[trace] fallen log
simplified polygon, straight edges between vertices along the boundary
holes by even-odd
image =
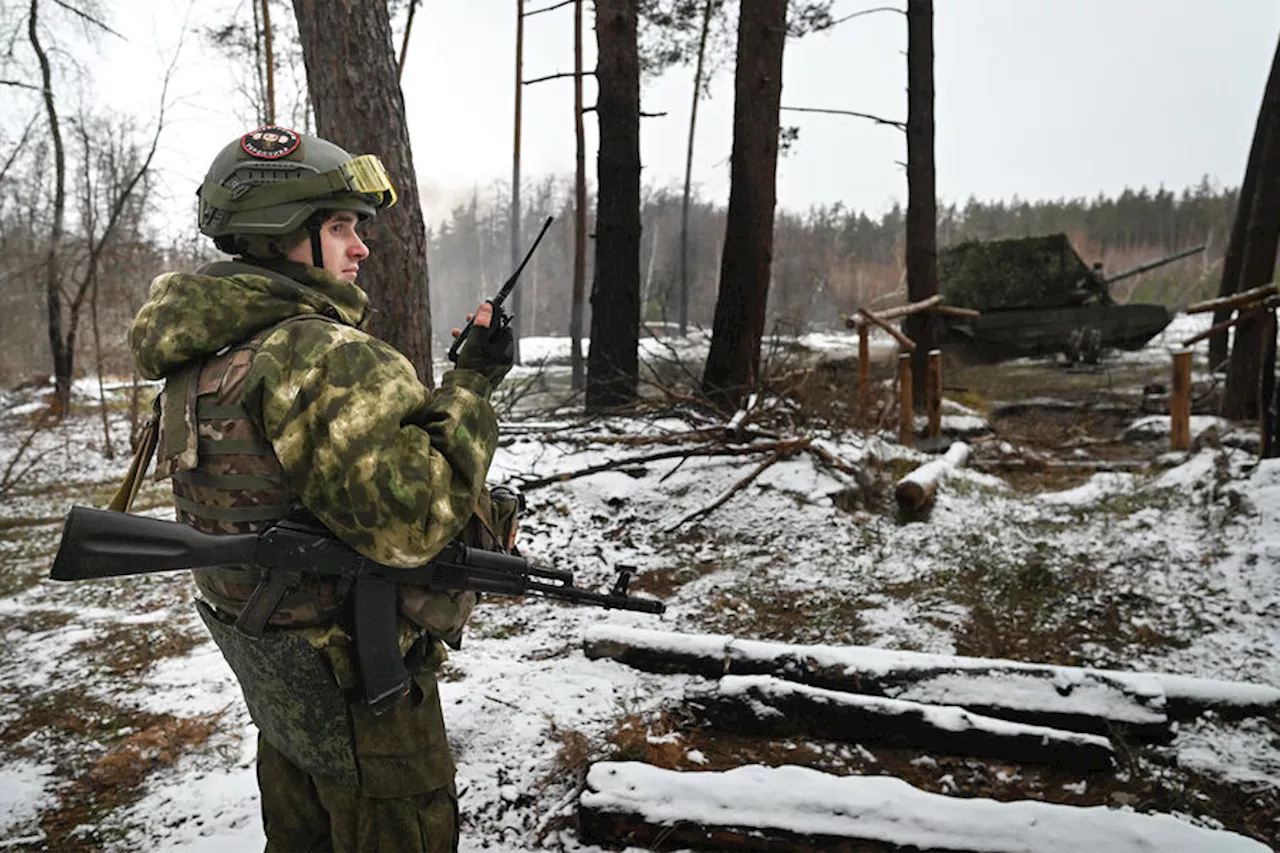
[[[909,512],[920,512],[933,502],[940,480],[951,471],[964,466],[970,454],[970,447],[962,442],[954,442],[942,458],[929,461],[918,467],[898,481],[894,490],[895,499],[900,509]]]
[[[1235,833],[1198,827],[1168,815],[1023,801],[1002,803],[983,798],[963,799],[928,793],[894,777],[836,776],[800,766],[763,767],[755,764],[721,772],[679,772],[631,762],[600,762],[591,766],[578,804],[579,830],[582,841],[600,845],[628,845],[651,849],[695,848],[722,851],[761,851],[797,853],[870,853],[874,851],[928,850],[937,853],[1015,853],[1086,850],[1113,853],[1203,853],[1267,853],[1266,845]]]
[[[1157,740],[1169,737],[1169,718],[1186,721],[1211,710],[1225,717],[1264,715],[1280,711],[1280,690],[1270,686],[1170,674],[1114,671],[851,646],[797,645],[736,639],[730,635],[686,634],[599,624],[584,632],[584,650],[588,658],[609,658],[641,670],[662,673],[691,673],[714,679],[726,674],[769,675],[816,687],[937,704],[957,705],[986,716],[1097,734],[1106,733],[1108,725],[1123,725],[1139,736]]]
[[[587,658],[607,657],[644,671],[693,673],[716,679],[723,675],[768,675],[807,685],[852,693],[963,707],[972,712],[1010,721],[1092,734],[1106,734],[1114,727],[1122,727],[1146,741],[1168,741],[1172,735],[1163,692],[1155,678],[1141,674],[1110,674],[1076,668],[1045,666],[1004,660],[912,653],[870,648],[787,644],[744,640],[718,635],[689,635],[600,624],[587,629],[583,646]]]
[[[1101,472],[1124,472],[1142,470],[1151,467],[1150,460],[1133,459],[1129,460],[1065,459],[1031,459],[1019,458],[989,459],[974,462],[972,467],[977,470],[988,471],[1020,469],[1039,470],[1083,470]]]
[[[1086,771],[1104,770],[1113,766],[1114,751],[1108,738],[1016,723],[978,715],[954,706],[941,706],[816,688],[765,676],[741,676],[727,675],[707,687],[694,687],[686,692],[685,703],[721,729],[740,734],[778,736],[802,734],[823,739],[926,750],[935,753],[980,757]]]

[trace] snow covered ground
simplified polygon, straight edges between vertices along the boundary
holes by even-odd
[[[479,606],[462,647],[447,662],[440,691],[459,769],[464,851],[599,850],[578,840],[572,825],[588,759],[619,759],[619,730],[647,726],[641,739],[688,771],[706,765],[700,742],[661,723],[699,676],[649,674],[582,654],[583,632],[596,624],[806,643],[851,644],[946,654],[981,654],[998,641],[1012,644],[1003,656],[1112,669],[1146,670],[1280,686],[1280,467],[1231,448],[1209,447],[1156,474],[1103,473],[1067,494],[1015,492],[989,473],[953,472],[927,519],[905,523],[854,477],[805,452],[779,460],[716,510],[680,524],[744,478],[764,457],[710,456],[644,462],[527,491],[521,550],[533,559],[572,571],[582,587],[606,585],[620,563],[637,567],[637,588],[666,597],[664,617],[490,598]],[[43,580],[58,534],[57,521],[72,503],[104,504],[127,465],[123,424],[115,414],[116,460],[104,460],[101,421],[95,413],[36,434],[24,458],[46,454],[0,505],[0,752],[0,849],[41,850],[51,839],[40,817],[61,800],[67,838],[89,849],[207,853],[261,848],[252,729],[232,676],[190,609],[191,584],[179,574],[70,586]],[[1186,768],[1249,799],[1280,799],[1280,739],[1268,720],[1230,721],[1209,717],[1181,726],[1171,746],[1146,748],[1117,773],[1110,790]],[[655,450],[620,439],[674,435],[690,427],[678,417],[581,419],[566,411],[510,423],[489,479],[519,483]],[[923,455],[849,431],[810,435],[825,452],[886,482]],[[39,408],[30,394],[0,392],[0,474],[27,434],[26,416]],[[526,338],[523,356],[553,366],[517,368],[513,380],[565,367],[566,342]],[[1149,348],[1119,361],[1166,364],[1169,346],[1203,318],[1181,319]],[[853,334],[822,334],[802,339],[809,352],[840,358],[857,353]],[[1169,821],[1219,829],[1215,814],[1193,790]],[[104,794],[110,757],[123,755],[146,768],[141,778],[113,783],[118,801]],[[912,761],[933,790],[968,795],[933,758]],[[1145,806],[1139,797],[1109,795],[1110,813],[1122,817]],[[165,516],[164,490],[148,486],[139,499],[145,511]],[[1072,783],[1059,801],[1089,804],[1084,780]],[[1015,769],[994,774],[1012,791],[1028,777]],[[667,343],[650,340],[650,359],[671,356]],[[832,755],[829,745],[799,744]]]

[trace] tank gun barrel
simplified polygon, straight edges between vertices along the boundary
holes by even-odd
[[[1144,263],[1104,278],[1102,283],[1108,285],[1121,280],[1135,276],[1199,253],[1205,250],[1207,244],[1203,244],[1196,247],[1184,250],[1175,254]]]

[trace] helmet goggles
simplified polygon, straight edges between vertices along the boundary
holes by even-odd
[[[364,154],[355,157],[341,164],[335,171],[341,174],[349,191],[363,195],[375,195],[379,196],[374,205],[378,208],[388,208],[394,205],[398,199],[397,193],[381,160],[376,155]]]
[[[233,213],[254,210],[301,201],[310,201],[318,205],[328,199],[340,200],[343,196],[358,195],[375,210],[390,207],[396,203],[398,196],[383,163],[376,155],[364,154],[349,159],[329,170],[297,179],[281,173],[279,178],[267,183],[244,183],[232,189],[207,180],[200,191],[202,199],[219,209]]]

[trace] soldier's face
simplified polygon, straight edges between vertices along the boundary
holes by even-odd
[[[369,250],[356,231],[358,218],[355,213],[348,211],[337,211],[321,225],[320,239],[324,262],[324,270],[348,282],[354,282],[358,276],[360,262],[369,256]],[[287,258],[307,265],[313,262],[310,239],[306,239],[291,250]]]

